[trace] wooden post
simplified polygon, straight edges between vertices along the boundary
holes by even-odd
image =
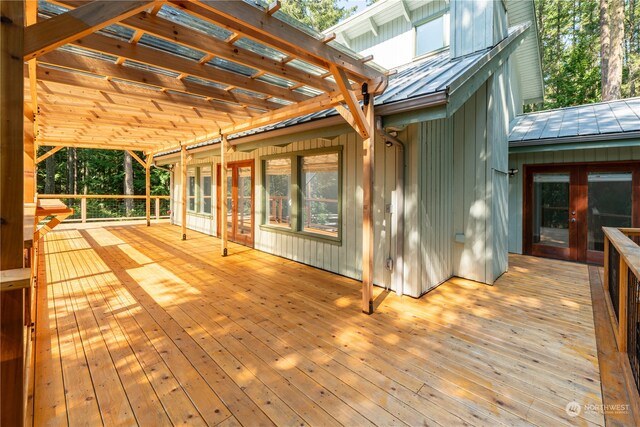
[[[186,146],[181,146],[181,162],[182,192],[181,196],[182,202],[181,210],[182,216],[182,240],[186,240],[186,232],[187,210],[187,192],[188,188],[187,177],[186,147]]]
[[[156,220],[159,220],[160,218],[160,198],[156,197],[155,200],[155,214]]]
[[[608,236],[604,233],[604,273],[603,286],[605,291],[608,292],[609,290],[609,270],[612,266],[609,266],[609,256],[610,244]]]
[[[146,174],[146,216],[147,226],[150,226],[151,207],[150,192],[150,170],[151,164],[153,157],[152,155],[148,155],[146,159],[146,164],[145,168]]]
[[[627,327],[628,319],[627,321],[628,313],[627,307],[628,293],[628,278],[629,274],[627,265],[621,253],[619,264],[619,316],[618,320],[619,342],[619,351],[625,353],[627,350]]]
[[[228,142],[226,136],[222,135],[221,137],[220,158],[220,187],[221,207],[220,211],[221,249],[221,255],[226,257],[228,253],[227,246],[227,179],[226,154]]]
[[[24,107],[24,184],[23,199],[25,203],[34,203],[36,187],[35,182],[35,170],[36,166],[35,159],[35,126],[34,113],[32,110],[31,106],[25,103]]]
[[[23,267],[24,161],[24,131],[23,116],[24,96],[23,69],[25,10],[24,1],[0,1],[0,115],[2,122],[0,129],[0,232],[0,270],[18,269]],[[0,426],[22,426],[25,420],[24,381],[24,321],[25,301],[23,289],[0,292],[0,397]]]
[[[82,223],[86,223],[87,219],[87,199],[88,198],[85,197],[81,198],[81,221]]]
[[[371,99],[368,106],[365,106],[366,123],[368,138],[363,140],[363,173],[362,177],[363,199],[363,219],[362,264],[362,311],[368,314],[373,314],[373,275],[374,247],[373,212],[374,172],[374,139],[375,131],[374,124],[375,120],[374,113],[373,99]]]

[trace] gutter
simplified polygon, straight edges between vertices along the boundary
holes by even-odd
[[[397,174],[396,189],[396,212],[395,216],[396,234],[396,253],[395,270],[396,268],[395,283],[396,293],[401,296],[404,294],[404,231],[405,225],[404,202],[406,154],[405,144],[395,136],[389,133],[383,128],[381,115],[375,117],[376,130],[383,139],[385,143],[391,146],[396,146],[398,151],[397,156],[397,165],[396,170]]]

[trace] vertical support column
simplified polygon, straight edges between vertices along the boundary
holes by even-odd
[[[153,157],[152,155],[148,155],[146,159],[146,167],[145,165],[146,177],[146,218],[147,226],[150,226],[151,209],[150,188],[150,170],[151,164]]]
[[[362,311],[368,314],[373,314],[373,277],[374,245],[373,209],[374,175],[374,147],[375,131],[374,124],[375,120],[374,113],[373,98],[365,108],[366,122],[368,137],[363,140],[363,173],[362,177],[363,199],[363,231],[362,254]]]
[[[0,1],[0,117],[2,121],[0,128],[0,230],[0,269],[7,270],[23,267],[23,236],[24,142],[23,113],[24,95],[23,70],[23,45],[25,14],[25,1]],[[24,316],[25,306],[24,289],[0,292],[0,397],[0,425],[20,426],[24,424],[25,405],[24,398]]]
[[[24,102],[24,184],[23,199],[25,203],[34,203],[36,187],[35,182],[35,170],[36,166],[35,159],[36,150],[35,145],[35,116],[30,105]]]
[[[220,208],[221,252],[221,256],[227,256],[228,252],[227,247],[227,209],[228,211],[227,202],[227,177],[226,154],[228,143],[226,136],[221,135],[221,144],[220,151],[221,155],[220,166],[220,184],[221,210]]]
[[[81,221],[82,223],[86,223],[87,219],[87,199],[88,198],[85,197],[81,198]]]
[[[187,177],[186,147],[186,146],[181,146],[181,173],[182,181],[181,185],[182,191],[181,197],[182,201],[181,209],[182,227],[182,240],[186,240],[186,233],[187,211],[187,192],[188,188]]]

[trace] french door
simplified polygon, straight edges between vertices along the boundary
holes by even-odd
[[[525,253],[568,260],[601,264],[603,260],[604,238],[602,227],[636,227],[640,225],[640,164],[636,162],[606,163],[525,166],[524,210],[523,233]]]
[[[252,160],[227,163],[227,182],[226,186],[227,212],[226,211],[227,236],[228,240],[247,246],[253,247],[254,239],[254,161]],[[222,208],[221,203],[220,184],[221,180],[220,165],[217,165],[217,231],[219,236],[221,233],[221,210]]]

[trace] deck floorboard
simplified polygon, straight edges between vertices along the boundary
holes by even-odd
[[[46,235],[39,277],[33,402],[33,425],[217,425],[224,426],[285,425],[346,425],[442,425],[604,425],[604,416],[596,411],[582,411],[578,417],[570,417],[564,407],[570,402],[599,407],[602,397],[588,269],[585,265],[510,255],[510,270],[492,287],[454,277],[418,300],[375,289],[376,313],[368,317],[360,312],[360,282],[231,243],[229,257],[221,258],[217,239],[190,231],[187,241],[180,241],[179,230],[169,224],[96,226],[64,227]]]

